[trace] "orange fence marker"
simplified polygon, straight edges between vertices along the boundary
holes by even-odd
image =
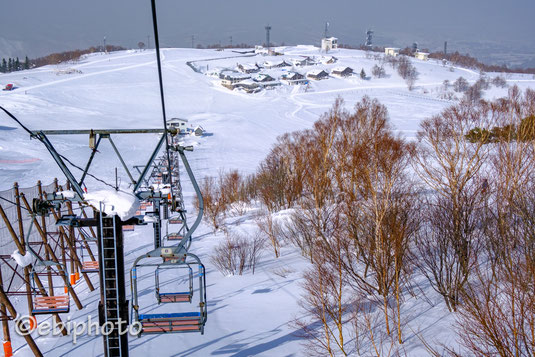
[[[32,331],[36,329],[37,327],[37,321],[35,316],[30,316],[29,318],[30,330]]]
[[[13,355],[11,343],[10,341],[4,341],[3,344],[4,356],[7,357],[12,357]]]

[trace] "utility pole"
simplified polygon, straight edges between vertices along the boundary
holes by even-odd
[[[447,55],[447,41],[445,41],[444,44],[444,55]]]
[[[234,37],[230,36],[230,46],[232,49],[233,45],[233,38]]]
[[[104,52],[107,53],[106,42],[106,36],[104,36],[103,40],[104,48]]]

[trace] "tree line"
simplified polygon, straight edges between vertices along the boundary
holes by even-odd
[[[3,73],[7,73],[28,69],[30,68],[30,61],[26,55],[24,62],[21,62],[18,57],[14,58],[8,58],[6,61],[6,58],[2,58],[2,60],[0,64],[0,72]]]
[[[6,73],[38,67],[72,61],[78,61],[82,56],[87,54],[106,51],[107,52],[126,50],[123,46],[107,45],[105,49],[103,46],[93,46],[86,49],[76,49],[76,50],[53,53],[46,56],[30,59],[26,55],[24,62],[21,62],[18,57],[14,58],[2,59],[0,66],[0,72]]]
[[[278,258],[284,245],[294,245],[313,263],[304,275],[300,317],[293,322],[306,341],[308,355],[328,356],[371,354],[377,356],[402,355],[407,336],[420,339],[430,355],[533,356],[535,352],[535,167],[535,141],[534,137],[535,91],[529,89],[522,93],[516,86],[509,89],[508,97],[490,101],[464,100],[423,121],[414,141],[408,141],[395,132],[389,121],[388,110],[378,100],[365,97],[349,111],[341,99],[309,129],[281,135],[255,174],[243,177],[235,171],[205,180],[202,186],[207,221],[216,229],[225,228],[224,219],[229,214],[243,215],[248,206],[260,205],[264,211],[257,219],[259,230]],[[427,285],[439,296],[456,321],[454,331],[465,352],[461,353],[445,344],[439,352],[414,331],[425,327],[410,325],[411,313],[405,310],[407,300],[429,301],[421,287]],[[257,238],[254,234],[249,241],[229,238],[219,246],[215,259],[233,255],[228,253],[250,250]],[[480,128],[490,131],[495,128],[514,128],[491,140],[470,136],[471,129]],[[275,219],[282,212],[290,218],[282,221]],[[243,252],[242,262],[250,261]],[[223,265],[232,259],[219,260]]]
[[[489,65],[468,54],[462,54],[457,51],[445,54],[443,51],[437,51],[433,52],[425,48],[420,50],[429,54],[429,58],[441,60],[445,59],[450,62],[450,64],[468,68],[473,68],[481,71],[488,72],[517,73],[535,74],[535,68],[510,68],[506,65]],[[357,49],[374,52],[384,52],[385,47],[377,46],[370,48],[363,45],[358,46],[354,46],[346,44],[340,44],[339,48]],[[400,50],[400,54],[406,55],[410,56],[413,52],[413,48],[407,47]]]

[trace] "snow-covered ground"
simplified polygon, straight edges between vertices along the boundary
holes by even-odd
[[[262,63],[266,58],[260,56],[252,57],[228,51],[180,49],[162,50],[167,112],[168,117],[188,118],[190,124],[203,126],[209,134],[202,137],[187,137],[185,142],[195,146],[195,151],[187,155],[198,179],[217,175],[221,170],[236,169],[244,173],[252,173],[280,134],[309,127],[330,107],[339,95],[350,108],[365,95],[375,98],[387,106],[393,126],[407,138],[414,138],[420,122],[454,103],[439,97],[443,80],[452,82],[461,75],[472,83],[479,79],[479,73],[469,69],[451,68],[435,61],[413,61],[420,74],[414,90],[409,92],[405,83],[390,66],[386,65],[387,78],[362,80],[357,76],[345,79],[333,78],[312,83],[305,92],[305,86],[284,86],[254,94],[231,91],[221,86],[217,78],[194,72],[185,62],[192,61],[199,67],[235,67],[237,63]],[[204,334],[176,334],[130,338],[131,356],[190,356],[303,356],[307,354],[289,322],[299,315],[298,301],[301,293],[301,273],[309,264],[292,246],[284,246],[281,258],[275,259],[269,249],[265,252],[254,276],[249,272],[242,276],[224,277],[215,269],[209,258],[224,234],[214,234],[204,223],[195,235],[191,251],[200,256],[207,267],[208,320]],[[18,89],[0,92],[0,105],[12,112],[30,129],[160,128],[162,119],[154,51],[125,51],[107,55],[94,54],[74,64],[65,64],[0,75],[0,86],[12,82]],[[37,140],[30,140],[29,136],[4,114],[0,112],[0,190],[9,189],[16,180],[22,187],[35,185],[37,180],[47,183],[62,175],[50,156]],[[455,344],[452,326],[454,319],[440,299],[427,287],[427,299],[410,299],[405,306],[409,326],[431,343]],[[102,355],[102,337],[81,337],[75,346],[68,337],[38,337],[37,342],[46,356]],[[129,165],[145,164],[158,139],[158,135],[122,135],[113,138]],[[49,137],[59,152],[82,166],[89,155],[88,137],[81,136]],[[358,74],[363,67],[368,76],[377,61],[356,50],[337,50],[330,53],[340,59],[336,64],[311,66],[310,69],[349,66]],[[95,159],[91,173],[111,183],[115,181],[115,167],[121,167],[108,143],[103,143]],[[152,246],[152,233],[148,226],[126,234],[126,267],[130,267],[134,259]],[[77,288],[86,307],[81,311],[72,308],[71,320],[83,320],[89,315],[97,318],[98,291],[89,293],[82,281]],[[230,217],[228,223],[232,230],[252,233],[256,229],[250,213],[242,217]],[[280,49],[286,54],[276,60],[304,56],[320,56],[318,49],[309,45]],[[405,348],[409,356],[427,355],[420,340],[414,333],[407,331]],[[504,76],[510,85],[535,88],[533,75],[509,74]],[[16,356],[30,356],[30,352],[21,339],[15,339]],[[144,294],[151,295],[152,274],[148,274],[139,283]],[[504,96],[508,88],[493,88],[484,92],[487,99]],[[192,215],[193,188],[185,181],[184,194]],[[88,187],[97,190],[98,184],[89,178]],[[151,313],[160,311],[153,305]],[[25,305],[19,297],[22,312]]]

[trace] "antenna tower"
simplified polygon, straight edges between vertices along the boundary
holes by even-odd
[[[268,25],[265,27],[266,33],[266,44],[268,51],[270,47],[270,32],[272,28],[270,25]]]
[[[366,32],[366,39],[365,46],[371,48],[372,46],[372,36],[374,32],[373,30],[369,29]]]

